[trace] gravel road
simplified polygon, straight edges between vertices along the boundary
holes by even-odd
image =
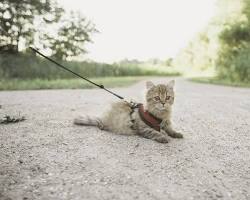
[[[228,87],[193,83],[177,78],[176,83],[176,99],[173,111],[173,119],[174,127],[183,133],[185,139],[171,139],[168,144],[160,144],[153,141],[136,136],[122,136],[101,131],[94,127],[80,127],[72,124],[72,119],[82,113],[99,115],[108,108],[110,103],[117,100],[112,96],[99,89],[87,90],[52,90],[30,91],[12,91],[0,92],[0,117],[7,115],[24,115],[28,120],[16,124],[0,125],[0,200],[56,199],[125,200],[135,199],[146,200],[165,200],[212,199],[241,200],[250,199],[250,89]],[[142,99],[144,81],[127,88],[113,89],[121,95],[138,100]],[[162,78],[153,80],[156,82],[163,82],[168,80]]]

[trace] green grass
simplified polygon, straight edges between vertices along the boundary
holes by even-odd
[[[33,55],[21,53],[17,55],[0,55],[0,79],[14,78],[23,79],[47,79],[51,80],[56,79],[71,79],[76,77],[68,72],[56,66],[52,63],[38,56],[36,57],[32,54]],[[118,63],[110,64],[82,61],[57,61],[62,64],[69,69],[85,77],[100,77],[135,76],[176,76],[180,74],[175,68],[171,67],[156,65],[152,65],[141,63],[128,63],[122,64]]]
[[[47,89],[80,89],[91,88],[95,88],[97,87],[81,79],[74,78],[76,79],[68,79],[46,80],[42,79],[22,80],[18,79],[0,80],[0,90],[28,90]],[[143,77],[134,76],[132,77],[114,77],[94,78],[90,78],[90,80],[95,82],[98,84],[102,84],[106,87],[121,87],[130,85],[139,81],[146,77]]]
[[[189,80],[200,83],[214,84],[227,86],[240,87],[245,87],[249,88],[250,87],[250,83],[246,83],[238,81],[237,82],[233,82],[229,80],[224,79],[220,79],[216,77],[196,77],[194,78],[190,78]]]
[[[122,67],[127,70],[129,71],[133,71],[133,69],[137,69],[138,71],[138,75],[145,76],[179,76],[183,74],[180,71],[173,67],[169,67],[160,65],[140,64],[139,64],[135,66],[128,66],[130,65],[122,66]],[[135,74],[136,76],[136,73]]]

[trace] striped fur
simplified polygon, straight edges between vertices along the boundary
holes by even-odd
[[[131,107],[128,102],[122,101],[116,102],[112,104],[110,110],[104,113],[104,114],[101,118],[95,117],[83,116],[75,119],[74,123],[78,125],[89,126],[96,126],[104,130],[119,134],[128,135],[137,135],[163,143],[168,143],[168,136],[176,138],[182,138],[182,134],[179,133],[172,129],[170,120],[171,114],[171,108],[174,101],[174,81],[170,81],[169,83],[165,84],[161,84],[155,85],[151,82],[147,82],[146,104],[145,105],[146,109],[152,114],[158,118],[162,120],[161,125],[161,130],[157,131],[148,126],[141,118],[138,112],[138,108],[133,111]]]
[[[79,116],[79,117],[74,119],[74,124],[78,125],[89,126],[96,126],[102,130],[104,129],[104,125],[100,118],[96,117],[91,117],[87,115],[85,116]]]

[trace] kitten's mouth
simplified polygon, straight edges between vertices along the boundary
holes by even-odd
[[[161,111],[168,109],[167,108],[166,106],[162,106],[157,108]]]
[[[171,105],[167,104],[163,105],[165,106],[160,107],[160,110],[164,111],[162,110],[166,111],[170,109],[171,107]]]

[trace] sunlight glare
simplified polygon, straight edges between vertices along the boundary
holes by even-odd
[[[152,58],[157,58],[165,60],[169,57],[175,56],[178,51],[187,44],[190,39],[198,32],[204,28],[214,14],[215,10],[215,0],[146,0],[107,0],[103,1],[97,0],[59,0],[58,2],[63,5],[66,10],[79,10],[82,14],[95,23],[100,33],[95,35],[93,39],[94,43],[88,45],[87,48],[89,52],[85,57],[96,61],[105,62],[111,62],[118,61],[125,58],[131,59],[146,60]]]

